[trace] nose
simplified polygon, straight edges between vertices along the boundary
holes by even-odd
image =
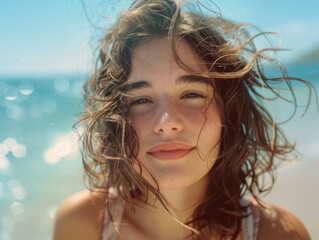
[[[163,104],[160,108],[154,125],[154,129],[153,129],[156,134],[167,135],[173,135],[178,133],[182,131],[183,129],[183,125],[181,116],[178,112],[178,108],[176,110],[172,104]]]

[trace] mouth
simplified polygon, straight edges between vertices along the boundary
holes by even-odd
[[[156,145],[147,153],[149,154],[153,157],[160,160],[176,160],[182,158],[190,153],[194,148],[194,147],[189,145],[178,143],[162,143],[157,145]]]

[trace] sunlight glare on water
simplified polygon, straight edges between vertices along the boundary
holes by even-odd
[[[16,147],[17,143],[16,139],[12,138],[6,138],[3,142],[4,145],[8,151],[11,151]]]
[[[78,136],[73,132],[68,132],[70,133],[58,134],[57,136],[53,141],[53,142],[49,148],[45,151],[44,155],[44,159],[47,164],[55,164],[63,159],[67,157],[68,160],[75,160],[78,153]]]
[[[5,157],[7,156],[4,156],[0,155],[0,172],[8,169],[10,165],[9,160]]]
[[[4,94],[6,99],[10,101],[16,100],[19,94],[19,90],[16,87],[12,86],[7,86],[4,90]]]
[[[12,153],[14,157],[19,158],[24,158],[27,154],[27,148],[24,144],[18,143],[16,139],[12,138],[7,138],[2,142],[4,143],[0,143],[0,158],[1,156],[5,156],[10,152]]]
[[[12,150],[12,153],[14,157],[19,158],[23,158],[25,157],[27,153],[27,149],[25,145],[21,144],[17,144]]]
[[[0,143],[0,156],[6,156],[9,151],[6,145],[2,143]]]
[[[80,96],[80,90],[83,82],[79,76],[53,75],[55,76],[40,76],[11,79],[3,76],[0,80],[0,112],[2,113],[0,123],[1,132],[0,141],[0,240],[25,239],[24,232],[49,233],[57,206],[57,201],[67,190],[52,183],[51,188],[43,189],[43,175],[48,183],[54,180],[55,184],[57,180],[53,175],[53,168],[60,176],[68,174],[71,169],[78,165],[79,154],[78,143],[78,136],[72,131],[73,115],[78,112]],[[53,167],[54,163],[67,162],[69,169],[60,164]],[[43,197],[39,198],[33,193],[35,192],[44,193]],[[34,234],[29,236],[35,240],[47,238],[33,238]],[[38,164],[37,161],[43,161],[44,164]],[[53,188],[53,196],[49,196]],[[77,187],[82,187],[80,182]]]
[[[19,90],[22,95],[31,95],[34,91],[34,87],[32,83],[30,82],[22,82],[19,86]]]
[[[15,186],[10,189],[11,191],[12,196],[17,200],[24,200],[27,195],[27,191],[26,188],[25,188],[21,185],[17,185]]]
[[[4,171],[9,169],[10,165],[9,158],[8,160],[7,155],[10,151],[14,157],[17,158],[24,158],[27,154],[27,148],[24,144],[18,143],[16,139],[12,138],[7,138],[2,142],[4,143],[0,143],[0,171]]]

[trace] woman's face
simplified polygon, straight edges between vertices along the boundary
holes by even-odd
[[[204,79],[190,74],[178,66],[174,60],[169,39],[165,38],[159,38],[140,44],[134,51],[132,57],[132,66],[128,81],[128,88],[130,111],[130,121],[136,132],[139,139],[139,151],[137,159],[157,180],[161,189],[169,189],[189,186],[208,177],[208,173],[217,159],[220,147],[219,140],[221,136],[221,121],[214,97],[214,91],[211,85]],[[205,64],[185,41],[179,40],[177,46],[177,52],[182,61],[195,72],[203,72],[207,70]],[[147,171],[143,170],[143,175],[147,180],[151,179]]]

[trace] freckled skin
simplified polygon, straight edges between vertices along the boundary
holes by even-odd
[[[131,108],[131,122],[139,138],[140,148],[138,159],[150,172],[156,179],[159,183],[162,189],[167,189],[188,186],[202,180],[206,183],[207,174],[215,162],[219,151],[219,141],[221,133],[221,123],[220,116],[213,98],[213,91],[212,87],[205,84],[196,83],[176,84],[178,77],[189,74],[175,63],[170,46],[169,39],[162,38],[152,40],[138,46],[135,50],[132,57],[132,69],[128,81],[130,83],[143,79],[148,82],[153,86],[151,88],[139,89],[131,93],[131,98],[145,97],[153,102],[152,103],[140,104]],[[165,141],[177,141],[191,145],[195,148],[192,152],[185,157],[176,161],[160,161],[147,154],[150,148],[154,145]],[[178,43],[177,51],[183,62],[196,71],[205,71],[203,62],[186,42],[180,40]],[[199,92],[205,94],[206,98],[183,98],[185,91],[195,90]],[[144,170],[144,177],[150,179]]]

